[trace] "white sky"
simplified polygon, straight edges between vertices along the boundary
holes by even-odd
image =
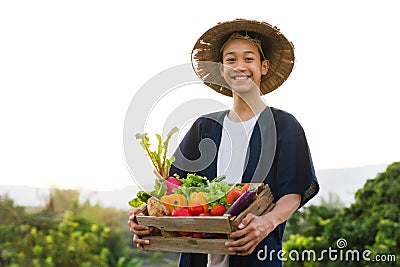
[[[400,160],[399,89],[400,38],[397,30],[400,23],[397,1],[249,1],[185,1],[177,6],[172,6],[170,1],[0,1],[0,184],[41,186],[82,187],[98,190],[113,189],[134,184],[125,163],[122,138],[125,114],[136,90],[157,73],[174,66],[190,62],[190,52],[197,38],[216,23],[239,18],[262,20],[278,27],[295,46],[296,60],[295,69],[283,87],[265,97],[268,104],[292,113],[299,120],[306,132],[316,169],[349,167],[393,162]],[[209,89],[194,92],[190,97],[209,97]],[[171,103],[171,109],[185,99]]]

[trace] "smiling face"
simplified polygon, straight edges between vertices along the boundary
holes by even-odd
[[[227,42],[224,46],[222,53],[222,64],[220,69],[223,77],[227,83],[232,89],[233,93],[239,94],[244,94],[255,90],[259,90],[261,81],[261,77],[267,73],[269,64],[267,60],[262,60],[257,46],[248,40],[240,39],[234,39]]]

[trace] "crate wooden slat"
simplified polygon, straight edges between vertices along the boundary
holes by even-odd
[[[228,250],[228,248],[224,245],[229,239],[207,239],[184,237],[178,237],[166,238],[159,236],[147,236],[144,238],[150,241],[150,245],[144,245],[144,248],[151,251],[164,251],[175,252],[198,253],[202,253],[206,254],[210,253],[215,254],[224,254],[235,255],[236,253]]]
[[[268,186],[266,186],[258,195],[256,199],[243,211],[237,216],[236,217],[232,217],[231,221],[231,225],[232,231],[234,231],[238,229],[237,227],[240,223],[246,216],[248,213],[252,213],[254,215],[259,216],[270,211],[271,211],[274,206],[273,200],[273,196]]]
[[[257,197],[244,211],[237,216],[223,215],[225,216],[207,216],[203,217],[195,216],[175,217],[167,216],[161,217],[147,216],[146,206],[142,209],[142,215],[137,215],[136,219],[140,225],[152,226],[161,230],[174,232],[179,231],[191,232],[212,233],[228,234],[236,230],[238,225],[245,216],[250,212],[255,215],[262,215],[272,210],[274,206],[272,194],[268,185],[264,184],[256,184]],[[187,237],[163,237],[159,235],[145,236],[141,238],[150,240],[150,244],[143,247],[151,251],[161,251],[176,252],[214,254],[226,254],[233,255],[237,253],[230,252],[224,244],[230,239],[207,239]]]
[[[230,221],[230,216],[207,216],[202,217],[196,216],[176,217],[166,216],[162,217],[148,216],[136,216],[138,223],[144,225],[148,226],[152,226],[162,230],[173,231],[203,232],[208,233],[219,233],[228,234],[232,232]]]

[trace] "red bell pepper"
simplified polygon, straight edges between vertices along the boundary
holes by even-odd
[[[172,211],[171,216],[191,216],[191,214],[188,207],[182,207],[178,209]]]
[[[191,216],[190,212],[188,207],[182,207],[180,208],[172,211],[171,216]],[[182,236],[190,236],[193,234],[190,232],[178,231],[178,233]]]
[[[198,216],[203,213],[205,212],[203,206],[199,204],[195,204],[190,207],[190,212],[192,215],[193,216]]]

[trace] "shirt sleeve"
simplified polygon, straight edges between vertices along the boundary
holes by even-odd
[[[278,193],[277,200],[287,194],[301,194],[301,203],[299,207],[300,208],[316,195],[319,190],[318,182],[316,177],[310,152],[304,132],[303,133],[302,129],[294,134],[287,135],[279,141],[278,139],[277,164],[277,183]]]

